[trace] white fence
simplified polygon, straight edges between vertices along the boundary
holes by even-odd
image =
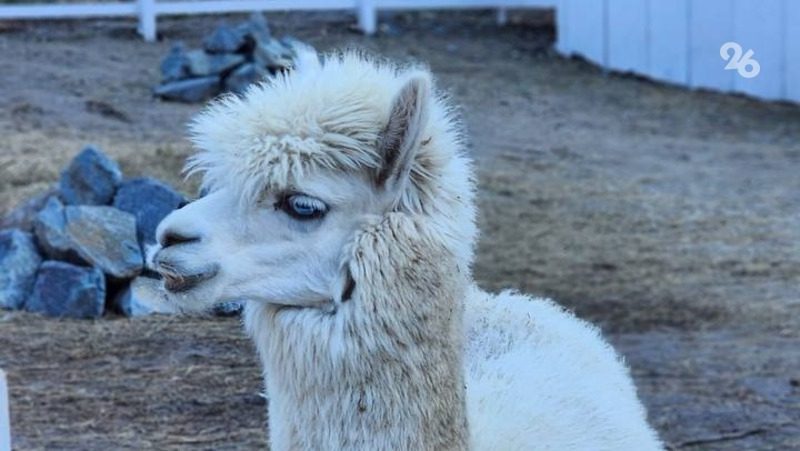
[[[534,7],[556,8],[557,49],[564,54],[577,54],[611,70],[630,71],[656,79],[686,86],[740,92],[767,99],[800,101],[800,0],[188,0],[180,1],[137,0],[124,3],[47,4],[9,5],[0,6],[0,19],[25,19],[132,16],[138,17],[140,33],[149,41],[156,39],[156,17],[164,15],[261,11],[316,10],[350,10],[357,16],[360,29],[369,34],[376,30],[376,17],[379,10],[494,8],[498,10],[498,22],[504,22],[506,9]],[[750,57],[758,62],[761,70],[756,77],[746,78],[735,70],[725,70],[726,63],[720,55],[721,45],[732,41],[741,46],[742,55],[735,55],[734,62]]]
[[[505,8],[552,7],[560,0],[219,0],[175,1],[136,0],[134,2],[116,3],[50,4],[27,4],[0,6],[0,19],[43,19],[135,16],[139,21],[139,33],[148,41],[156,40],[156,23],[158,15],[167,15],[264,11],[331,10],[351,10],[357,14],[359,26],[365,33],[370,34],[376,30],[377,10],[439,9],[452,8],[464,9],[471,8],[498,8],[498,19],[503,21]]]
[[[609,69],[635,72],[655,79],[692,87],[708,88],[729,92],[740,92],[766,99],[800,101],[800,0],[560,0],[557,13],[558,49],[562,54],[577,54]],[[727,63],[721,56],[721,47],[728,42],[736,42],[742,49],[741,55],[735,55],[735,48],[724,53],[746,63],[748,49],[754,52],[749,58],[754,59],[761,68],[756,77],[748,78],[733,70],[725,70]]]
[[[11,446],[10,427],[8,393],[6,380],[4,372],[0,369],[0,451],[11,451]]]

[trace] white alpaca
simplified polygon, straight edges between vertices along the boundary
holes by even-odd
[[[191,126],[198,152],[189,163],[190,171],[202,172],[211,194],[169,215],[159,227],[159,247],[151,262],[164,277],[166,297],[184,309],[203,309],[217,302],[246,299],[245,324],[256,343],[265,371],[271,447],[276,450],[445,450],[661,450],[657,436],[649,426],[626,366],[595,329],[549,301],[507,292],[491,296],[473,285],[471,274],[476,227],[471,163],[463,153],[460,127],[443,98],[432,91],[430,74],[422,68],[403,69],[354,54],[327,57],[323,65],[313,54],[303,55],[295,71],[249,90],[243,98],[229,97],[210,106]]]

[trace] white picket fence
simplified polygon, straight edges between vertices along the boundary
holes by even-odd
[[[182,1],[137,0],[123,3],[0,5],[0,19],[51,19],[56,18],[138,16],[139,31],[148,42],[156,38],[157,17],[165,15],[265,11],[314,10],[346,10],[355,13],[361,30],[369,34],[376,30],[377,12],[383,10],[492,8],[498,10],[498,22],[504,22],[506,9],[535,7],[556,8],[557,49],[564,54],[577,54],[612,70],[630,71],[656,79],[687,86],[741,92],[767,99],[800,101],[800,0],[186,0]],[[744,78],[735,70],[724,70],[726,63],[720,56],[720,46],[733,41],[742,47],[742,60],[750,51],[760,66],[760,73],[754,78]]]
[[[5,374],[1,369],[0,371],[0,451],[11,451],[10,419],[9,416],[9,404],[8,399],[9,399],[6,379]]]
[[[800,0],[560,0],[557,16],[558,41],[557,48],[562,54],[576,54],[612,70],[629,71],[659,80],[696,88],[709,88],[726,92],[740,92],[766,99],[800,101]],[[720,54],[722,45],[732,41],[742,47],[741,62],[745,62],[748,49],[753,51],[751,57],[761,66],[757,76],[750,78],[740,75],[737,70],[724,70],[727,63]]]
[[[133,16],[138,18],[139,23],[138,30],[145,40],[152,41],[156,39],[158,16],[169,15],[263,11],[337,10],[350,10],[357,14],[359,27],[367,34],[372,34],[377,29],[377,10],[461,9],[498,9],[498,20],[504,20],[506,8],[546,7],[554,7],[559,0],[218,0],[176,1],[136,0],[133,2],[107,3],[57,4],[24,4],[0,6],[0,19],[48,19]]]

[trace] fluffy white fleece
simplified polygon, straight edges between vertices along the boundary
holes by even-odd
[[[595,329],[550,301],[507,292],[492,296],[471,285],[470,269],[476,236],[473,174],[470,160],[464,153],[461,128],[444,96],[434,93],[430,100],[410,172],[410,182],[397,208],[384,219],[385,229],[372,232],[369,244],[355,249],[350,266],[373,260],[370,271],[354,271],[356,291],[351,302],[337,306],[337,314],[253,303],[247,307],[246,322],[264,362],[270,406],[271,441],[276,449],[400,449],[414,443],[415,433],[432,450],[439,430],[464,438],[464,405],[472,450],[613,450],[648,451],[662,448],[649,424],[626,365]],[[377,151],[398,92],[412,80],[422,89],[432,77],[424,68],[401,68],[350,52],[320,60],[314,55],[302,55],[298,69],[248,91],[243,98],[229,97],[212,105],[192,125],[193,138],[199,149],[188,169],[204,173],[205,186],[236,188],[242,205],[251,205],[262,191],[303,184],[303,178],[315,169],[361,175],[378,171],[386,158]],[[429,244],[416,242],[414,236],[398,239],[409,220],[424,226]],[[428,425],[449,408],[456,424]],[[437,391],[444,383],[451,392]]]
[[[508,291],[495,295],[488,294],[473,286],[468,293],[465,310],[466,348],[465,356],[468,418],[474,450],[656,450],[662,448],[656,435],[647,423],[645,410],[637,398],[635,387],[623,362],[603,339],[596,328],[572,315],[550,300],[531,297]]]

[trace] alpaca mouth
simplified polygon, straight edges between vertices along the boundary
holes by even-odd
[[[189,273],[182,271],[172,264],[164,261],[159,261],[157,265],[157,269],[164,281],[164,288],[171,293],[177,293],[184,292],[196,287],[197,285],[216,276],[219,271],[219,264],[214,264],[210,265],[201,271],[197,272]]]
[[[186,275],[180,274],[166,273],[162,274],[165,289],[170,292],[173,293],[185,292],[195,287],[201,283],[216,276],[219,269],[215,267],[211,269],[200,273]]]

